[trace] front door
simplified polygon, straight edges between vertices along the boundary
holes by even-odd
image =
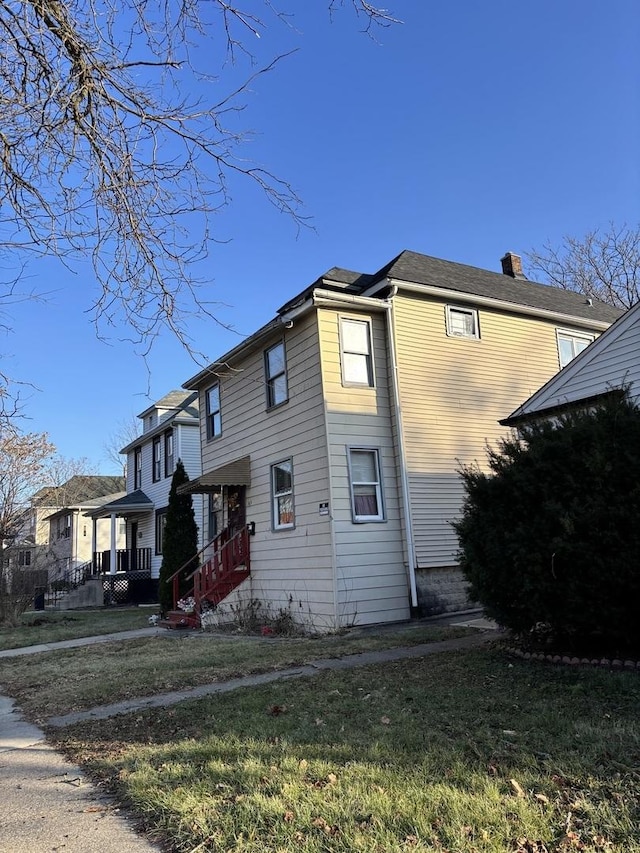
[[[227,524],[230,536],[232,536],[244,527],[246,523],[246,511],[245,504],[246,488],[243,484],[242,486],[230,486],[226,487],[227,518]]]

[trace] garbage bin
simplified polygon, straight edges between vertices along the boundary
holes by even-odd
[[[45,611],[45,588],[36,588],[34,596],[33,609],[36,611]]]

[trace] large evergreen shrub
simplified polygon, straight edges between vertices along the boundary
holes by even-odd
[[[184,595],[190,591],[192,585],[185,580],[199,566],[198,551],[198,532],[191,495],[178,494],[178,487],[190,481],[182,462],[178,460],[173,476],[169,496],[163,540],[163,558],[159,576],[159,600],[162,613],[173,608],[172,582],[167,581],[177,570],[182,568],[180,576],[180,596]]]
[[[470,593],[499,623],[521,634],[532,631],[539,622],[545,624],[556,647],[586,654],[640,655],[640,410],[622,393],[614,394],[592,410],[563,415],[555,421],[525,426],[519,435],[501,440],[497,450],[488,450],[489,474],[472,465],[461,470],[467,494],[461,519],[454,525],[459,537],[461,567],[471,586]]]

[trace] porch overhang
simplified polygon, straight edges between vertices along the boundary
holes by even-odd
[[[249,486],[251,481],[250,474],[250,456],[246,456],[221,466],[179,487],[178,492],[182,494],[191,494],[208,493],[214,491],[217,487],[233,485],[238,486]]]
[[[95,519],[109,517],[113,515],[124,517],[151,512],[154,508],[154,505],[150,498],[141,490],[137,490],[119,499],[109,502],[91,510],[85,511],[84,515]]]

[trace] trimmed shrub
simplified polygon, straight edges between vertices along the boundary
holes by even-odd
[[[181,568],[179,585],[180,597],[191,592],[192,584],[185,579],[198,568],[198,532],[191,495],[178,494],[177,488],[190,481],[182,462],[178,460],[173,476],[169,495],[163,539],[163,558],[159,575],[159,597],[160,609],[164,613],[173,607],[172,583],[168,579]]]
[[[640,409],[630,401],[626,392],[614,393],[593,409],[565,414],[555,420],[524,426],[519,435],[501,440],[497,450],[488,449],[488,474],[473,465],[461,469],[467,495],[460,520],[454,524],[460,543],[459,563],[471,586],[470,595],[482,603],[488,615],[522,636],[542,624],[554,645],[567,651],[631,656],[640,654]]]

